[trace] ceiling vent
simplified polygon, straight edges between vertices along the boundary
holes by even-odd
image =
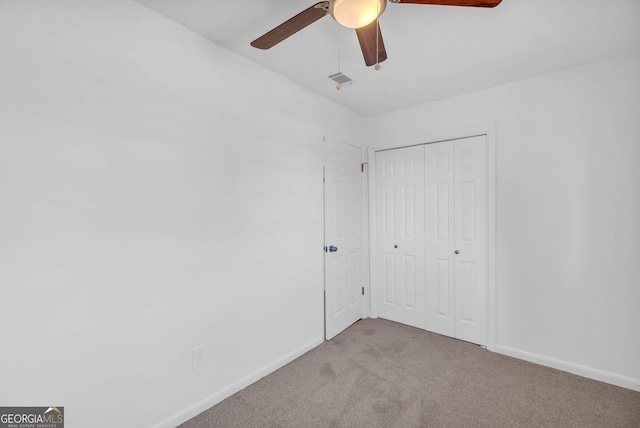
[[[338,84],[338,89],[345,85],[350,85],[354,83],[352,79],[345,75],[340,72],[328,76],[328,77]]]

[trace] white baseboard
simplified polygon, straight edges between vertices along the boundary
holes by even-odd
[[[613,373],[553,358],[516,349],[501,345],[497,345],[495,351],[498,353],[564,371],[581,376],[640,392],[640,379],[636,379]]]
[[[153,428],[173,428],[189,420],[197,415],[257,381],[263,377],[275,371],[299,357],[324,342],[324,337],[318,337],[297,349],[269,364],[244,377],[178,413],[153,426]]]

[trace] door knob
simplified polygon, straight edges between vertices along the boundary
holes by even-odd
[[[454,254],[458,255],[456,254],[459,254],[459,250],[455,250],[454,253]]]
[[[329,248],[329,252],[337,252],[338,250],[338,248],[334,246],[330,246]]]
[[[394,245],[394,249],[395,247],[397,250],[398,246],[399,245]]]

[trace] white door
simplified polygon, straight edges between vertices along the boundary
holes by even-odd
[[[361,318],[363,310],[362,303],[362,256],[363,252],[362,215],[362,186],[363,174],[361,170],[362,154],[361,149],[350,145],[334,141],[325,141],[325,312],[325,338],[329,340]]]
[[[486,346],[487,231],[487,189],[486,166],[486,136],[479,136],[454,141],[455,159],[455,246],[454,254],[455,260],[455,337],[464,340]]]
[[[454,176],[454,147],[452,141],[425,145],[425,197],[426,201],[425,214],[425,244],[426,308],[426,330],[449,336],[455,337],[455,304],[454,269],[455,263],[454,254],[455,248],[454,229],[454,191],[455,187]]]
[[[486,346],[487,226],[486,136],[478,136],[376,153],[377,273],[379,287],[377,316]]]
[[[376,152],[377,254],[376,260],[378,272],[378,316],[424,329],[424,305],[425,301],[424,288],[424,146],[417,146],[400,149]]]

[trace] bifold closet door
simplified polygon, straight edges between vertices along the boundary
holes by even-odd
[[[455,186],[454,163],[455,153],[453,141],[425,145],[425,233],[426,329],[430,331],[449,336],[455,338],[455,288],[454,279],[455,223],[454,218]]]
[[[376,152],[377,277],[378,285],[378,316],[477,344],[486,345],[487,221],[486,136],[478,136],[411,147]]]
[[[455,338],[486,346],[487,266],[487,193],[486,136],[479,136],[454,141],[455,159],[455,248],[454,252],[455,264]]]
[[[377,255],[376,259],[378,284],[378,316],[383,318],[424,329],[425,303],[424,284],[424,145],[376,152]]]
[[[486,136],[480,136],[425,145],[425,235],[426,329],[435,332],[486,346]]]

